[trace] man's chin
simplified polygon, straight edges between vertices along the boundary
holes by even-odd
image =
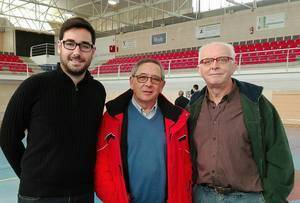
[[[68,68],[67,71],[70,75],[76,76],[80,76],[84,74],[86,72],[87,68],[83,68],[78,70],[79,69],[74,70],[70,68]]]

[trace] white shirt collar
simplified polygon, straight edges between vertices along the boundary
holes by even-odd
[[[154,106],[152,108],[148,113],[143,110],[143,109],[137,102],[134,98],[133,96],[131,101],[132,103],[141,114],[148,119],[150,119],[156,114],[158,103],[157,105],[157,100]]]

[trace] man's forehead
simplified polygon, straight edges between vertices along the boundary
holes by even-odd
[[[144,73],[146,74],[151,73],[158,73],[160,72],[160,68],[157,64],[153,63],[145,63],[143,64],[142,64],[138,67],[137,72],[137,73],[141,73],[139,74]]]
[[[222,56],[230,56],[230,51],[228,47],[224,45],[220,44],[210,44],[212,45],[205,46],[201,51],[201,58],[203,58],[209,56],[215,57]]]
[[[92,37],[89,31],[83,28],[73,28],[69,29],[64,32],[63,39],[67,39],[65,38],[72,40],[76,40],[74,39],[81,41],[92,41]],[[78,33],[79,31],[80,33],[80,34]]]

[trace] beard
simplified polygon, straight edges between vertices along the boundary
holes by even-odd
[[[91,59],[87,61],[83,59],[80,57],[72,57],[68,56],[67,59],[68,60],[64,60],[62,56],[60,56],[60,61],[62,69],[70,75],[75,76],[77,77],[82,75],[85,74],[85,73],[90,65],[91,61]],[[79,61],[85,64],[82,66],[75,66],[71,64],[72,59],[73,60],[81,60]]]

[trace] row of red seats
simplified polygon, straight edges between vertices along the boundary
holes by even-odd
[[[245,52],[261,51],[266,50],[273,50],[280,49],[295,48],[300,47],[300,39],[295,39],[297,40],[286,40],[267,42],[261,43],[257,43],[241,45],[236,45],[234,46],[235,50],[236,53]]]
[[[171,70],[172,69],[185,69],[194,68],[197,66],[198,62],[198,57],[195,57],[191,58],[176,59],[168,60],[162,60],[161,63],[165,70],[168,70],[170,65]],[[120,64],[105,64],[97,67],[93,70],[91,72],[92,74],[96,74],[108,73],[117,73],[119,68],[120,68],[120,73],[129,72],[130,72],[135,64],[136,63],[124,63]]]
[[[0,60],[0,71],[5,70],[7,70],[13,72],[27,72],[27,65],[23,63],[13,63],[1,62]],[[33,72],[32,68],[28,68],[28,72]]]
[[[0,61],[9,62],[14,62],[21,63],[23,62],[19,56],[14,55],[0,54]]]
[[[177,52],[160,54],[142,55],[131,57],[127,57],[117,58],[111,59],[107,62],[104,64],[114,64],[129,63],[133,63],[143,58],[151,58],[159,60],[167,60],[172,59],[187,58],[198,57],[198,51],[196,50],[188,50],[190,51],[181,52]]]
[[[276,50],[262,51],[246,53],[236,53],[236,61],[242,65],[262,64],[267,63],[278,63],[295,62],[300,56],[300,46],[299,48],[280,50]],[[194,57],[192,58],[185,58],[177,59],[161,60],[162,65],[163,65],[165,70],[168,70],[169,66],[172,70],[177,69],[188,69],[195,68],[198,63],[198,57]],[[91,71],[92,74],[96,74],[111,73],[117,73],[120,68],[120,73],[126,72],[130,72],[136,61],[135,62],[114,64],[106,64],[99,66],[95,69]]]
[[[19,56],[13,55],[4,54],[0,54],[0,71],[3,70],[7,70],[13,72],[27,72],[27,66],[22,60]],[[28,72],[33,72],[32,68],[28,68]]]

